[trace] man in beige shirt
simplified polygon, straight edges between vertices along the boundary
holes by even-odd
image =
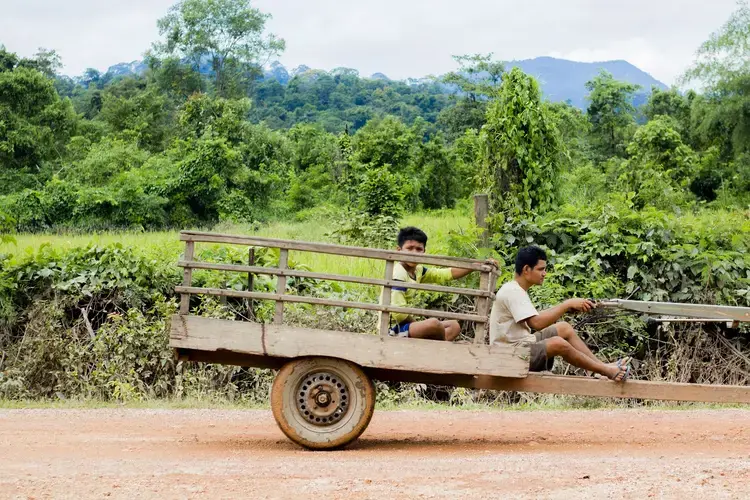
[[[585,299],[570,299],[556,306],[539,313],[532,303],[527,292],[531,286],[542,284],[546,275],[546,254],[540,247],[526,247],[519,251],[515,264],[515,279],[503,285],[497,293],[490,317],[490,343],[499,342],[530,345],[530,371],[538,371],[551,370],[554,363],[554,357],[559,356],[574,366],[598,373],[618,382],[626,381],[630,373],[629,359],[620,359],[616,363],[606,364],[598,360],[576,333],[570,323],[557,321],[566,313],[571,311],[586,312],[596,307],[592,301]]]

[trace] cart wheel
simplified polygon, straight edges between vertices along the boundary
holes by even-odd
[[[276,376],[271,391],[271,404],[274,417],[283,433],[294,442],[306,448],[320,450],[340,448],[357,439],[367,427],[374,412],[375,392],[372,382],[359,366],[340,359],[321,357],[294,359],[283,366]]]

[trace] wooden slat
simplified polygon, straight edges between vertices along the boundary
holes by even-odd
[[[190,293],[182,293],[180,300],[180,314],[189,314],[190,298]],[[188,261],[192,260],[194,256],[194,242],[188,240],[185,244],[185,250],[184,259]],[[192,286],[192,269],[186,267],[183,271],[183,286],[188,287]]]
[[[488,322],[475,322],[474,344],[481,344],[485,343],[486,333],[487,335]],[[476,299],[476,310],[478,315],[484,317],[488,316],[489,308],[489,298],[480,297]],[[482,272],[480,278],[480,284],[479,286],[481,290],[488,290],[490,281],[490,273]]]
[[[379,332],[381,336],[387,336],[390,324],[390,313],[386,311],[382,311],[380,314],[380,325]],[[383,287],[381,306],[382,305],[386,307],[391,305],[391,292],[392,290],[390,286]],[[389,282],[393,279],[394,261],[386,261],[385,272],[385,281]]]
[[[181,351],[196,351],[221,353],[227,351],[252,355],[262,355],[279,358],[295,358],[305,356],[325,356],[346,359],[364,367],[377,367],[398,370],[416,370],[432,373],[480,374],[507,377],[525,377],[528,371],[529,347],[516,347],[508,345],[471,345],[418,339],[383,337],[374,335],[290,327],[283,325],[263,325],[251,322],[238,322],[193,316],[173,316],[171,326],[170,345]]]
[[[274,324],[283,324],[284,301],[278,300],[275,305]],[[276,291],[277,295],[285,295],[287,278],[283,275],[279,275],[277,278],[277,286]],[[289,251],[286,249],[281,249],[280,252],[279,264],[278,266],[280,270],[286,270],[288,263],[288,255]]]
[[[297,277],[354,283],[377,286],[393,286],[434,292],[458,294],[470,296],[490,296],[491,292],[471,288],[451,287],[417,283],[409,283],[398,281],[333,274],[311,272],[292,269],[282,270],[275,268],[214,263],[195,261],[180,261],[177,266],[190,268],[236,272],[243,272],[276,276]]]
[[[717,403],[750,403],[750,386],[739,386],[677,383],[630,380],[623,383],[617,383],[604,379],[599,380],[588,377],[560,376],[529,372],[525,378],[507,378],[479,375],[437,374],[374,368],[365,368],[368,375],[378,380],[408,382],[493,390],[577,395],[582,396],[644,399],[653,400],[686,401]]]
[[[490,271],[492,267],[477,260],[464,258],[424,254],[419,254],[417,259],[415,253],[383,250],[368,248],[337,245],[268,238],[241,236],[191,231],[184,231],[179,234],[182,241],[235,244],[292,250],[385,260],[404,261],[416,261],[420,263],[448,267],[455,267],[480,271]]]
[[[413,315],[470,321],[486,322],[489,318],[476,315],[421,309],[390,306],[383,306],[379,304],[334,300],[313,297],[275,294],[229,290],[225,289],[190,287],[177,286],[174,290],[178,293],[185,293],[235,297],[301,303],[377,311],[386,311],[392,313],[402,313]]]
[[[255,267],[255,248],[250,247],[248,251],[248,267]],[[248,308],[247,315],[248,319],[253,320],[255,319],[254,310],[254,303],[253,299],[248,299]],[[248,291],[254,291],[254,274],[249,270],[247,275],[248,281]]]
[[[605,307],[613,307],[628,310],[653,314],[676,316],[687,316],[711,319],[731,320],[743,322],[750,322],[750,308],[745,307],[700,304],[692,304],[646,301],[625,300],[615,299],[613,300],[600,301],[599,305]]]

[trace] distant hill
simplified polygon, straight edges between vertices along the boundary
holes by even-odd
[[[602,70],[608,71],[617,79],[640,85],[641,89],[636,96],[634,104],[638,106],[644,103],[653,85],[666,90],[666,85],[635,66],[623,60],[586,63],[548,57],[540,57],[532,59],[506,62],[506,69],[518,67],[539,80],[545,97],[552,101],[561,102],[569,102],[573,105],[582,109],[587,108],[585,83],[593,78]],[[315,70],[303,64],[290,70],[277,61],[265,68],[263,78],[276,80],[283,85],[287,84],[291,78],[308,73],[319,73],[323,70]],[[146,69],[146,65],[141,60],[128,63],[121,63],[110,67],[107,72],[114,76],[125,76],[131,74],[142,74]],[[336,68],[329,73],[334,74],[344,71],[359,74],[356,70],[345,68]],[[368,78],[380,80],[390,80],[382,73],[375,73]],[[198,68],[203,73],[210,73],[210,65],[207,61]],[[417,84],[425,79],[406,79],[406,83]],[[445,91],[451,91],[447,86]]]
[[[587,108],[586,96],[588,92],[585,88],[585,83],[595,77],[601,70],[605,70],[612,74],[615,79],[640,85],[642,88],[636,97],[636,105],[642,104],[654,85],[665,90],[667,86],[633,65],[624,60],[587,63],[578,62],[548,57],[539,57],[532,59],[506,62],[507,68],[518,67],[539,80],[545,95],[550,101],[569,101],[573,105],[580,108]]]

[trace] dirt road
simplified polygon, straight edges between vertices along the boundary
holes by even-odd
[[[277,428],[269,411],[171,410],[10,410],[0,411],[0,498],[301,498],[453,498],[704,498],[750,498],[750,410],[696,411],[574,411],[552,412],[378,411],[362,439],[343,452],[308,452],[288,442]]]

